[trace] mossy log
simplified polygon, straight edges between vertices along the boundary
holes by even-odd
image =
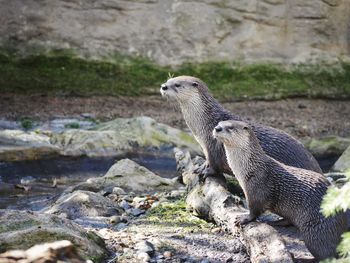
[[[183,152],[179,149],[175,149],[175,154],[179,176],[188,189],[188,193],[186,201],[188,208],[192,210],[196,215],[210,221],[214,221],[226,231],[237,237],[239,237],[245,245],[250,256],[251,262],[293,262],[292,256],[287,250],[281,237],[273,227],[265,223],[253,222],[243,226],[236,225],[236,218],[249,211],[243,206],[242,198],[234,195],[229,191],[224,177],[208,177],[203,183],[198,181],[198,175],[192,172],[194,167],[202,162],[201,158],[196,158],[192,161],[189,152]]]

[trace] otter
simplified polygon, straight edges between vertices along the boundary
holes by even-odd
[[[202,148],[206,161],[202,166],[197,168],[195,172],[203,176],[202,179],[208,176],[222,175],[222,173],[232,174],[232,170],[228,166],[223,145],[212,136],[212,131],[217,124],[221,121],[232,119],[242,121],[241,117],[233,114],[223,108],[214,98],[210,93],[206,84],[197,78],[189,76],[182,76],[169,79],[166,83],[161,85],[160,91],[162,96],[175,99],[180,106],[185,121]],[[314,171],[322,173],[320,166],[314,158],[299,141],[281,130],[251,122],[249,122],[258,138],[263,149],[269,156],[287,165]]]
[[[249,214],[242,216],[238,221],[239,224],[245,224],[255,219],[262,213],[267,210],[282,216],[298,228],[304,240],[307,247],[314,257],[319,260],[335,256],[336,254],[336,247],[341,238],[341,234],[347,230],[347,221],[345,213],[339,213],[332,217],[324,217],[320,211],[320,206],[323,198],[330,184],[326,178],[321,174],[308,170],[285,165],[268,156],[263,150],[252,128],[246,122],[228,120],[220,122],[213,131],[213,137],[223,143],[227,158],[228,163],[231,168],[244,192],[249,210]]]

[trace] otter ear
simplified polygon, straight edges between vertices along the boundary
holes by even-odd
[[[198,87],[198,83],[196,82],[192,82],[192,86],[194,87]]]

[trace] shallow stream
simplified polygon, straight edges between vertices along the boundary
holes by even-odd
[[[121,158],[95,158],[81,157],[77,158],[67,157],[59,157],[59,158],[29,161],[7,162],[0,162],[0,209],[10,209],[31,210],[36,211],[40,210],[48,204],[68,187],[87,180],[89,178],[103,176],[113,164]],[[176,163],[174,158],[149,155],[132,155],[127,157],[163,177],[172,178],[176,176]],[[318,160],[324,172],[328,172],[330,168],[338,158],[338,156],[319,157]],[[54,180],[56,182],[53,188]]]

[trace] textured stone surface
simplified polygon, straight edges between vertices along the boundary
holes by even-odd
[[[82,55],[101,56],[116,53],[146,56],[161,64],[177,64],[187,61],[196,61],[238,59],[249,61],[271,60],[281,62],[312,62],[315,58],[330,61],[341,55],[349,55],[350,31],[348,26],[350,17],[350,0],[242,0],[236,1],[216,0],[192,1],[164,0],[160,1],[152,0],[135,1],[115,0],[88,1],[70,0],[49,1],[27,0],[28,1],[14,0],[10,1],[0,0],[0,43],[14,47],[26,48],[40,45],[50,48],[66,48],[79,50]]]
[[[49,207],[43,210],[45,213],[59,215],[66,218],[71,219],[75,219],[85,217],[107,217],[121,213],[121,209],[117,205],[109,199],[99,194],[87,191],[75,191],[72,193],[65,193],[53,204]]]
[[[345,172],[350,171],[350,145],[344,152],[341,156],[336,162],[332,168],[333,171]]]
[[[180,147],[185,147],[190,149],[192,153],[200,153],[201,151],[198,144],[192,136],[184,132],[166,125],[158,123],[155,120],[148,117],[137,117],[135,118],[120,118],[100,125],[94,130],[70,130],[54,134],[51,138],[51,143],[62,149],[62,154],[69,156],[79,156],[84,155],[92,157],[97,156],[112,156],[123,155],[127,153],[141,151],[139,152],[148,151],[151,149],[170,149],[175,146]],[[168,152],[172,155],[172,151]]]
[[[122,159],[112,166],[108,171],[103,177],[90,178],[85,182],[77,185],[71,188],[67,189],[67,192],[71,192],[77,190],[83,190],[97,192],[107,188],[121,187],[127,191],[139,192],[143,193],[152,191],[154,192],[166,190],[171,190],[179,186],[177,182],[173,180],[161,177],[155,174],[146,168],[137,164],[133,161],[128,159]]]
[[[17,249],[27,249],[37,244],[42,243],[51,242],[59,240],[70,240],[76,247],[78,254],[85,259],[90,258],[94,260],[101,260],[107,255],[107,251],[105,249],[103,240],[98,236],[91,232],[87,232],[72,221],[47,214],[41,214],[27,211],[7,210],[0,210],[0,253],[10,250]]]

